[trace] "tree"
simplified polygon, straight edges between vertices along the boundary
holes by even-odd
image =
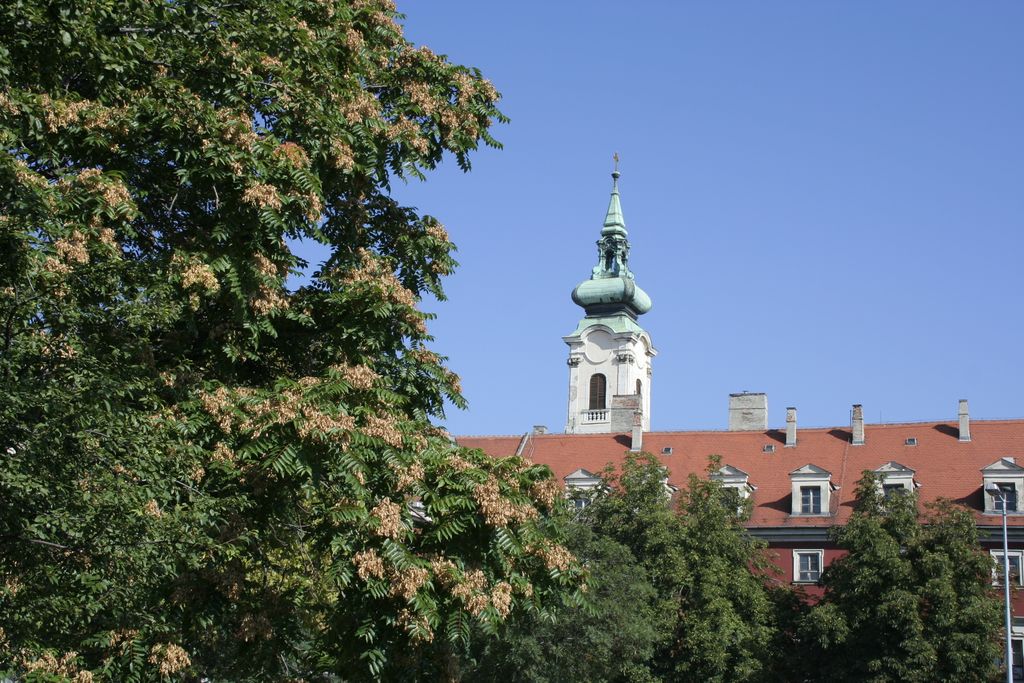
[[[567,546],[588,569],[588,587],[583,604],[569,604],[552,610],[549,616],[523,610],[503,625],[496,638],[481,642],[475,665],[469,672],[471,680],[500,680],[512,683],[553,683],[563,681],[591,681],[595,683],[617,681],[655,681],[649,668],[658,642],[664,639],[667,622],[657,610],[658,596],[643,567],[627,548],[607,536],[598,534],[584,520],[568,523]]]
[[[823,576],[824,597],[805,618],[800,628],[801,640],[807,647],[808,676],[840,681],[989,681],[996,675],[999,657],[1000,607],[991,587],[992,560],[979,549],[975,522],[970,511],[944,500],[930,507],[924,517],[919,513],[915,494],[884,496],[876,474],[866,470],[858,486],[856,508],[847,525],[834,531],[837,542],[848,554],[832,562]]]
[[[629,453],[620,468],[605,471],[605,484],[577,519],[574,552],[587,560],[594,595],[588,594],[589,609],[559,610],[557,624],[511,622],[504,643],[489,645],[503,667],[525,672],[522,680],[590,680],[613,681],[678,680],[736,681],[777,680],[776,657],[782,636],[777,624],[777,605],[761,543],[750,537],[741,523],[750,508],[717,481],[691,476],[674,509],[665,485],[666,471],[653,455]],[[709,474],[719,463],[713,459]]]
[[[458,656],[474,626],[491,631],[516,608],[542,611],[579,589],[581,572],[546,513],[559,490],[546,468],[454,448],[439,426],[445,398],[462,406],[457,377],[429,347],[422,296],[444,297],[440,281],[455,265],[443,226],[388,197],[393,178],[422,177],[449,152],[464,170],[480,142],[492,145],[498,93],[479,73],[406,41],[390,0],[135,1],[89,0],[74,3],[16,0],[0,7],[0,442],[0,675],[30,678],[268,680],[457,675]],[[330,245],[330,256],[308,285],[290,292],[285,278],[307,267],[288,246],[298,238]]]

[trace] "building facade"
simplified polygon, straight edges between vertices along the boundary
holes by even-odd
[[[599,473],[608,465],[617,466],[631,450],[654,453],[666,470],[668,486],[682,487],[692,473],[706,477],[710,456],[720,457],[720,468],[711,475],[751,501],[753,513],[746,524],[750,533],[765,540],[783,578],[815,595],[822,571],[843,552],[830,541],[829,528],[846,523],[852,511],[857,483],[866,469],[876,472],[886,493],[912,489],[922,507],[939,499],[950,499],[974,511],[983,547],[1002,563],[1002,506],[1006,506],[1009,528],[1015,673],[1024,679],[1024,511],[1019,497],[1024,485],[1024,420],[971,420],[967,400],[959,400],[949,420],[896,424],[864,424],[862,405],[852,404],[849,425],[798,430],[796,407],[787,408],[785,424],[773,429],[768,423],[767,395],[745,392],[728,396],[727,430],[650,432],[652,362],[657,352],[637,319],[653,306],[628,267],[629,243],[620,203],[616,170],[608,212],[597,243],[598,261],[589,278],[574,289],[573,299],[586,313],[566,342],[568,346],[569,385],[565,434],[550,434],[542,427],[520,436],[459,437],[458,443],[499,457],[517,454],[549,466],[570,495],[600,485]]]

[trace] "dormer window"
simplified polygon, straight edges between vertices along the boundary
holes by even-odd
[[[748,498],[756,490],[756,486],[752,485],[749,481],[749,475],[745,472],[739,469],[729,465],[726,465],[710,475],[713,480],[721,482],[723,488],[736,490],[737,498],[741,500]]]
[[[881,490],[886,498],[896,495],[912,492],[918,485],[914,478],[916,471],[895,461],[891,461],[874,470]]]
[[[1020,512],[1019,505],[1019,492],[1024,489],[1024,468],[1017,464],[1013,457],[1005,457],[981,470],[983,477],[984,510],[986,514],[1002,514],[1004,506],[1008,514],[1016,514]]]
[[[584,469],[580,468],[565,477],[566,494],[575,509],[580,510],[589,505],[592,500],[594,493],[603,482],[599,476]]]
[[[813,464],[808,464],[790,473],[792,492],[792,501],[791,514],[795,516],[809,516],[828,515],[830,511],[830,494],[834,488],[831,483],[831,473]]]

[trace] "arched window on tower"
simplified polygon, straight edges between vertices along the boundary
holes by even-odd
[[[590,380],[589,405],[589,410],[604,410],[606,407],[606,379],[604,374],[593,374]]]
[[[640,379],[636,379],[636,391],[635,393],[640,396],[642,396],[642,383]]]

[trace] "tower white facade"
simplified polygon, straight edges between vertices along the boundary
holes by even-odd
[[[638,285],[628,266],[629,244],[621,209],[617,182],[620,175],[617,169],[613,174],[613,187],[609,207],[598,243],[598,264],[594,267],[590,278],[576,287],[572,295],[574,301],[583,308],[586,314],[572,334],[563,338],[569,347],[569,393],[565,433],[592,433],[629,432],[636,426],[647,432],[650,428],[652,360],[656,353],[649,335],[637,322],[637,317],[651,309],[651,300]]]

